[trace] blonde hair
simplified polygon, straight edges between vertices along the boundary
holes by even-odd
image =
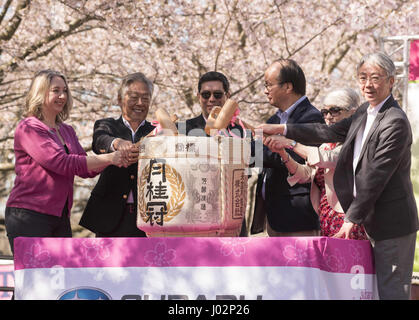
[[[73,101],[69,87],[66,79],[64,75],[56,71],[52,70],[42,70],[37,73],[33,79],[26,97],[25,105],[26,109],[24,116],[33,116],[41,120],[43,119],[42,110],[44,104],[51,85],[52,79],[55,77],[59,77],[63,79],[67,88],[67,100],[64,106],[63,111],[58,114],[55,121],[58,123],[65,121],[69,116],[70,111],[73,105]]]

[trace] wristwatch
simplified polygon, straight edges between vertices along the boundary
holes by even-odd
[[[297,143],[296,141],[292,140],[290,146],[289,145],[288,149],[293,150]]]

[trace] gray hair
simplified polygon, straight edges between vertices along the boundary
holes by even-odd
[[[374,52],[376,53],[371,53],[364,56],[361,60],[357,67],[357,73],[358,75],[359,70],[363,64],[368,63],[377,66],[381,68],[386,72],[388,77],[394,77],[396,72],[396,68],[391,58],[387,55],[381,52]]]
[[[141,82],[146,84],[149,90],[150,95],[152,95],[154,86],[151,80],[148,79],[143,73],[139,72],[135,73],[133,73],[126,76],[122,79],[122,82],[118,91],[118,101],[122,100],[125,94],[126,89],[133,83],[136,82]]]
[[[348,110],[357,109],[360,104],[360,97],[358,93],[354,90],[350,88],[341,88],[343,89],[338,89],[331,92],[325,97],[324,102],[324,106],[335,106],[348,109]]]

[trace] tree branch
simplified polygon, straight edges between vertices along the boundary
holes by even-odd
[[[282,15],[282,13],[279,7],[288,1],[286,1],[280,4],[277,3],[277,1],[275,1],[275,5],[279,13],[281,22],[281,25],[284,37],[285,47],[287,52],[290,57],[291,53],[289,49],[287,35],[285,26],[284,21]]]
[[[61,38],[65,38],[75,33],[79,27],[88,22],[94,20],[103,20],[103,18],[98,17],[95,15],[88,15],[80,19],[79,19],[68,25],[68,30],[64,31],[60,30],[50,35],[27,48],[23,53],[12,59],[8,63],[4,64],[0,67],[0,75],[9,69],[9,71],[14,71],[18,67],[19,61],[23,61],[25,59],[33,53],[34,53],[39,49],[47,45],[52,42]],[[39,56],[42,56],[42,53],[40,53]],[[1,83],[1,76],[0,81]]]
[[[218,63],[219,56],[221,55],[221,50],[223,46],[225,37],[229,26],[232,19],[232,17],[229,10],[228,9],[228,4],[226,4],[227,10],[228,10],[229,18],[223,32],[222,39],[216,54],[214,69],[216,72]],[[236,8],[238,0],[236,0],[233,6],[233,11]]]
[[[7,0],[5,4],[3,5],[2,10],[0,13],[0,24],[1,24],[5,16],[12,1],[13,0]]]
[[[22,20],[21,14],[21,10],[25,9],[29,4],[31,0],[20,0],[16,7],[15,12],[13,16],[10,20],[8,24],[0,34],[0,40],[4,40],[7,41],[11,39],[15,33],[20,24]]]
[[[15,167],[14,163],[0,163],[0,172],[4,172],[13,171]]]
[[[306,46],[312,41],[319,36],[325,32],[326,30],[344,20],[341,18],[337,18],[334,22],[325,27],[320,31],[314,35],[299,47],[292,52],[291,53],[289,56],[289,57],[293,56],[298,52],[304,48]]]

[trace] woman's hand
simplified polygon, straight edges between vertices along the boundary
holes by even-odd
[[[123,157],[125,157],[126,162],[129,165],[136,163],[138,160],[139,153],[139,149],[136,145],[129,141],[121,139],[118,138],[114,146],[117,151],[121,151]]]
[[[347,221],[349,222],[344,222],[341,228],[333,237],[334,238],[340,238],[349,239],[350,234],[354,225],[354,223]]]
[[[118,167],[127,167],[131,164],[130,163],[128,160],[128,151],[126,150],[119,150],[109,154],[109,155],[111,158],[111,164]]]
[[[283,136],[273,135],[272,135],[263,139],[263,143],[273,152],[278,152],[281,150],[279,149],[288,148],[291,144],[291,140]]]

